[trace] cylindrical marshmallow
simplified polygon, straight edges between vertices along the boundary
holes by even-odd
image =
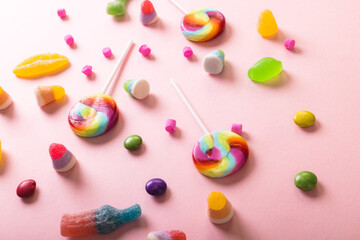
[[[175,132],[176,126],[176,120],[172,119],[168,119],[166,122],[165,126],[165,130],[170,133],[171,133]]]
[[[149,93],[150,89],[150,85],[147,80],[143,79],[131,79],[133,80],[129,80],[124,83],[124,89],[133,97],[137,99],[141,100],[147,97]]]
[[[217,74],[221,73],[224,67],[224,63],[225,55],[223,51],[219,50],[215,50],[208,54],[203,58],[203,64],[204,70],[208,73],[213,74]]]

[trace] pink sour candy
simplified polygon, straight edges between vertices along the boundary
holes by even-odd
[[[284,41],[284,45],[286,49],[291,50],[294,48],[295,44],[295,40],[291,39],[287,39]]]
[[[184,46],[183,53],[186,58],[190,58],[193,54],[193,52],[191,48],[187,46],[185,48]]]
[[[64,9],[59,9],[58,8],[57,13],[60,18],[65,18],[66,16],[66,10]]]
[[[231,130],[233,132],[239,135],[241,135],[242,131],[242,124],[233,124]]]
[[[145,44],[143,45],[139,48],[139,52],[144,56],[148,56],[151,52],[151,49]]]
[[[86,76],[90,76],[92,73],[92,66],[88,65],[85,65],[82,70],[82,73],[86,75]]]
[[[168,119],[166,122],[165,126],[165,130],[170,133],[171,133],[175,132],[176,126],[176,120],[172,119]]]
[[[72,35],[66,35],[64,38],[65,41],[67,45],[72,46],[74,43],[74,39]]]
[[[103,51],[103,55],[107,58],[109,58],[113,55],[112,54],[111,48],[107,47],[105,47],[104,49],[103,47],[102,53]]]

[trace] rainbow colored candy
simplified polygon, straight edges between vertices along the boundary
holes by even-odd
[[[210,40],[222,33],[225,27],[225,22],[226,24],[225,18],[223,14],[217,10],[208,8],[204,8],[200,9],[196,9],[185,15],[181,23],[181,29],[183,34],[188,40],[196,42],[201,42]]]
[[[238,134],[228,131],[216,131],[210,134],[202,136],[193,148],[193,161],[199,172],[206,176],[214,178],[221,178],[232,174],[239,170],[245,163],[248,157],[249,153],[247,142]]]
[[[82,99],[77,103],[73,107],[70,111],[68,116],[68,120],[73,132],[79,136],[84,137],[94,137],[102,134],[110,130],[116,123],[119,115],[119,111],[116,103],[114,99],[107,95],[98,93],[100,94],[95,94]]]

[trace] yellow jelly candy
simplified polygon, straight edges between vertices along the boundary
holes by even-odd
[[[47,75],[53,74],[62,70],[66,68],[69,64],[68,58],[59,54],[53,53],[49,53],[45,54],[41,54],[30,57],[25,60],[13,69],[13,73],[18,77],[25,78],[34,78],[42,76]]]
[[[294,113],[293,119],[296,124],[301,127],[308,127],[312,126],[315,123],[316,119],[315,115],[309,111],[303,110],[304,111],[300,111],[295,114]]]
[[[259,20],[257,27],[258,32],[259,32],[262,37],[270,37],[274,36],[277,32],[278,31],[278,27],[274,17],[272,13],[269,9],[266,9],[260,13]]]

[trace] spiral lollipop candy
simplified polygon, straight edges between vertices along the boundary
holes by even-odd
[[[234,173],[241,169],[247,160],[249,153],[247,142],[237,133],[228,131],[215,131],[210,134],[209,132],[192,107],[175,82],[171,79],[170,81],[185,104],[205,134],[205,135],[201,137],[195,145],[192,154],[194,164],[199,172],[208,177],[217,178],[225,177]]]
[[[216,9],[206,8],[197,9],[190,12],[186,11],[181,5],[174,0],[170,0],[174,5],[182,11],[185,15],[181,22],[181,30],[183,34],[188,40],[196,42],[202,42],[210,40],[214,38],[223,32],[225,28],[226,22],[224,15]]]
[[[113,71],[107,81],[102,92],[103,93],[94,94],[89,96],[82,99],[73,106],[69,113],[68,117],[68,121],[73,132],[77,135],[83,137],[93,137],[98,136],[105,133],[111,129],[117,122],[119,114],[119,110],[115,101],[112,97],[105,94],[107,91],[112,81],[124,60],[134,42],[129,41],[126,48],[122,54],[115,67]]]

